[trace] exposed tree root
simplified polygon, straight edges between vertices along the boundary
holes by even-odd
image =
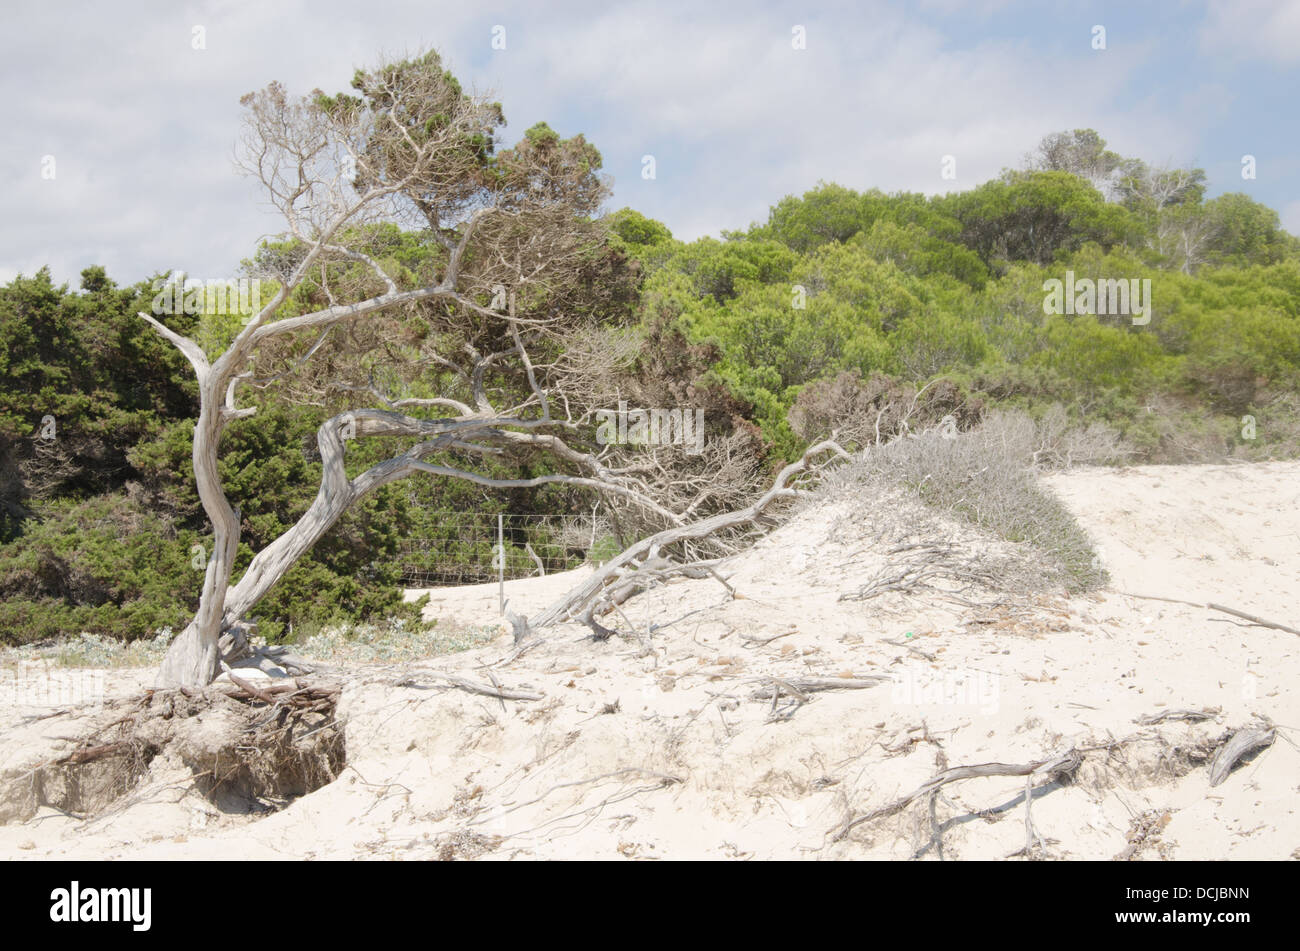
[[[145,778],[156,759],[168,753],[173,763],[189,767],[195,789],[218,805],[238,811],[273,809],[331,782],[345,762],[343,733],[334,715],[340,688],[329,685],[303,685],[293,682],[260,688],[234,683],[218,685],[203,691],[151,691],[113,705],[108,721],[81,738],[71,751],[0,778],[0,822],[28,819],[44,806],[82,818],[97,815],[117,802]]]

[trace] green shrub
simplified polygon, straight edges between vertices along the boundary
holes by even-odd
[[[0,642],[15,645],[86,632],[127,641],[153,637],[160,628],[183,628],[196,609],[203,573],[194,567],[191,547],[202,542],[195,532],[177,531],[173,524],[122,495],[117,495],[49,505],[45,519],[28,527],[21,539],[0,549]]]

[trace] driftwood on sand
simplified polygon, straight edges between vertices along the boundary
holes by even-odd
[[[1236,731],[1232,736],[1216,753],[1210,765],[1210,787],[1216,787],[1223,783],[1238,762],[1252,752],[1266,748],[1274,742],[1276,733],[1274,729],[1264,729],[1256,727],[1246,727]]]

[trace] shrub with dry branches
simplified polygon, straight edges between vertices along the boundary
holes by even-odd
[[[812,441],[836,432],[842,442],[861,446],[879,444],[900,435],[935,425],[946,416],[952,416],[956,428],[964,430],[978,424],[984,412],[984,401],[968,396],[949,380],[939,378],[920,388],[879,373],[864,381],[856,371],[845,371],[834,377],[810,383],[801,389],[789,414],[790,425],[801,438]]]
[[[1087,590],[1104,583],[1106,577],[1089,538],[1062,502],[1035,478],[1034,465],[1041,450],[1033,421],[1019,413],[993,412],[976,429],[948,434],[938,426],[867,449],[854,464],[835,473],[827,480],[830,487],[854,486],[857,491],[873,497],[890,490],[904,489],[934,509],[974,525],[1004,540],[1033,547],[1064,586],[1071,590]]]

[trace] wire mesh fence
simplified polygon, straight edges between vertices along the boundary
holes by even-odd
[[[589,561],[604,561],[620,550],[599,516],[460,513],[444,518],[433,532],[426,532],[422,537],[407,539],[400,548],[403,587],[416,588],[463,585],[540,576],[576,568]]]

